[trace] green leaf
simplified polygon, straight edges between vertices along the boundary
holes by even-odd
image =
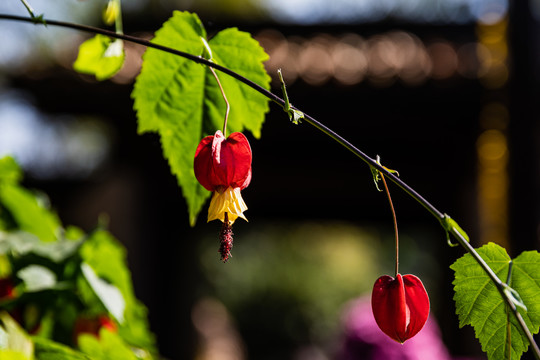
[[[9,211],[17,224],[19,229],[36,235],[42,241],[49,242],[57,240],[57,232],[61,226],[59,219],[54,213],[44,206],[34,194],[27,190],[15,184],[5,183],[0,183],[0,204]]]
[[[35,292],[55,288],[57,284],[57,279],[55,274],[49,269],[43,266],[37,265],[30,265],[18,271],[16,275],[22,280],[25,286],[25,291],[30,292]]]
[[[20,168],[14,159],[9,156],[5,156],[7,157],[0,158],[0,182],[18,183],[22,177],[22,172]]]
[[[268,61],[268,56],[258,42],[251,37],[247,32],[242,32],[235,28],[229,28],[220,32],[208,42],[212,50],[214,62],[226,67],[269,89],[270,78],[264,69],[263,62]],[[260,138],[262,126],[266,113],[269,109],[267,98],[232,77],[218,73],[219,78],[231,104],[231,110],[228,125],[228,132],[248,130],[253,134],[255,138]],[[218,87],[211,73],[207,71],[207,95],[206,106],[209,112],[214,111],[219,107],[220,111],[210,116],[214,126],[209,128],[208,133],[213,135],[216,129],[221,129],[226,108]]]
[[[22,231],[4,232],[0,231],[0,253],[4,254],[8,253],[18,257],[24,256],[31,253],[50,260],[57,263],[61,262],[70,256],[74,255],[82,242],[80,241],[68,241],[62,240],[50,242],[42,242],[33,234]]]
[[[509,311],[505,302],[496,288],[487,275],[470,254],[466,254],[455,262],[450,268],[455,271],[454,289],[455,293],[456,311],[460,320],[460,327],[467,325],[473,326],[476,335],[489,359],[507,359],[510,351],[512,359],[519,359],[523,352],[527,350],[529,344],[527,339],[520,329],[515,317]],[[538,333],[540,326],[540,264],[540,253],[533,251],[521,253],[513,262],[513,270],[509,285],[518,293],[527,310],[517,307],[530,331],[534,334]],[[504,248],[490,242],[477,250],[482,257],[500,279],[506,280],[510,259]]]
[[[95,76],[97,80],[101,81],[111,78],[120,70],[124,63],[125,55],[123,48],[123,42],[120,40],[115,40],[103,35],[98,34],[87,40],[80,45],[78,57],[73,65],[74,69],[78,72]]]
[[[28,357],[24,354],[18,351],[12,350],[4,350],[0,349],[0,359],[5,360],[29,360],[33,358]]]
[[[118,288],[122,295],[125,302],[125,307],[124,316],[125,322],[119,326],[119,333],[123,339],[131,345],[152,351],[154,350],[154,335],[150,332],[147,317],[147,311],[144,305],[137,300],[134,293],[130,272],[127,267],[125,248],[109,233],[102,230],[98,230],[91,234],[81,247],[80,252],[82,260],[91,266],[97,276],[106,280]],[[98,312],[99,308],[94,310]]]
[[[83,240],[60,240],[52,242],[42,242],[34,235],[23,231],[7,232],[0,231],[0,254],[5,254],[9,253],[15,256],[24,256],[31,253],[44,258],[51,260],[56,263],[60,263],[72,256],[75,255]]]
[[[103,328],[99,332],[99,338],[93,335],[87,334],[81,334],[78,338],[79,346],[82,352],[88,355],[95,360],[108,360],[112,359],[121,360],[136,360],[137,358],[131,350],[122,340],[117,334]]]
[[[150,132],[157,132],[161,137],[164,156],[168,159],[172,173],[176,175],[187,203],[190,223],[193,227],[204,203],[211,194],[196,181],[193,169],[193,158],[198,144],[204,136],[211,135],[223,127],[226,105],[216,80],[208,68],[185,58],[154,49],[148,48],[145,54],[141,73],[137,78],[132,95],[134,99],[134,107],[137,112],[139,133]],[[266,73],[262,63],[269,58],[260,45],[247,33],[231,28],[220,32],[207,42],[214,61],[252,80],[265,88],[269,88],[270,78]],[[231,108],[228,123],[228,132],[250,130],[255,137],[259,138],[265,114],[268,110],[268,100],[260,94],[227,75],[218,72],[218,76],[229,101]],[[186,12],[175,11],[171,17],[156,34],[152,42],[199,56],[209,55],[205,47],[206,32],[197,15]]]
[[[22,176],[22,172],[20,168],[16,162],[11,156],[6,156],[0,159],[0,184],[4,183],[13,184],[17,184],[21,180]],[[13,219],[10,215],[2,205],[0,200],[0,229],[8,229],[13,227]]]
[[[91,360],[88,356],[76,351],[71,348],[53,341],[40,337],[33,337],[35,348],[35,358],[41,360]]]
[[[110,314],[112,314],[121,325],[124,321],[125,301],[121,293],[117,287],[108,283],[102,279],[99,278],[91,267],[91,266],[83,262],[81,265],[81,269],[84,276],[93,290]]]
[[[0,326],[0,352],[1,354],[0,359],[4,359],[4,355],[8,359],[32,359],[34,350],[34,346],[32,341],[29,337],[14,319],[6,312],[0,312],[0,319],[2,326]]]

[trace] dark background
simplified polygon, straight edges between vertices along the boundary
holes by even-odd
[[[525,1],[512,2],[508,13],[509,81],[497,90],[486,89],[479,80],[456,75],[443,79],[428,79],[420,85],[410,86],[397,80],[386,86],[378,86],[367,80],[349,87],[331,80],[320,86],[311,86],[300,78],[288,87],[292,103],[333,129],[370,156],[380,155],[385,166],[399,170],[401,178],[443,212],[450,214],[474,239],[478,237],[476,141],[480,132],[479,114],[487,102],[497,100],[508,106],[510,117],[507,132],[510,152],[509,231],[513,256],[524,250],[538,249],[539,188],[538,109],[536,97],[538,86],[538,25]],[[158,136],[154,134],[136,135],[136,119],[130,96],[133,84],[98,83],[52,63],[47,68],[16,74],[4,73],[4,87],[24,91],[41,112],[48,115],[62,114],[89,115],[103,119],[109,128],[112,147],[108,157],[94,173],[82,179],[48,178],[26,177],[25,185],[45,191],[65,224],[74,224],[88,231],[96,224],[99,213],[110,215],[110,229],[127,247],[137,295],[149,308],[152,328],[157,335],[162,355],[172,359],[192,359],[197,349],[197,337],[191,321],[191,308],[201,295],[201,283],[205,281],[199,262],[197,238],[203,233],[218,232],[218,225],[200,220],[195,228],[189,228],[186,208],[180,190],[163,157]],[[239,238],[244,228],[271,221],[324,221],[329,219],[361,224],[369,223],[391,231],[391,220],[385,196],[375,190],[369,168],[332,140],[307,124],[293,125],[282,110],[272,104],[259,141],[249,136],[254,155],[252,184],[243,193],[248,209],[249,224],[237,225]],[[434,237],[429,247],[442,270],[436,297],[443,300],[435,308],[445,343],[454,355],[476,355],[480,353],[471,328],[458,329],[452,301],[451,273],[448,267],[464,251],[446,246],[444,232],[425,210],[398,189],[391,186],[402,233],[421,231]],[[397,29],[410,32],[426,43],[438,37],[457,44],[477,41],[477,24],[421,24],[392,19],[367,24],[287,25],[266,20],[254,23],[241,17],[224,16],[203,9],[200,15],[210,34],[231,25],[253,33],[272,27],[286,36],[308,37],[318,33],[336,35],[351,32],[367,37]],[[153,32],[168,17],[166,8],[149,12],[142,11],[127,18],[124,25],[127,33]],[[250,355],[258,352],[247,344]],[[274,86],[273,92],[280,95],[280,89]]]

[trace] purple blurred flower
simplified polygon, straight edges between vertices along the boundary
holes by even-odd
[[[378,327],[373,316],[369,297],[363,297],[351,302],[345,309],[343,318],[344,340],[341,351],[337,358],[339,360],[355,360],[359,359],[366,360],[423,360],[427,359],[448,360],[452,359],[448,351],[442,341],[439,328],[432,316],[429,317],[423,329],[415,337],[410,339],[405,344],[400,344],[387,336]]]

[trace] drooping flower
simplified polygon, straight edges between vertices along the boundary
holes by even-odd
[[[397,274],[396,278],[386,275],[379,277],[375,283],[372,294],[372,311],[377,324],[382,331],[387,335],[398,342],[403,343],[415,335],[422,329],[428,318],[430,306],[428,295],[420,279],[413,275],[409,274],[405,275]]]
[[[194,169],[196,178],[203,187],[213,193],[208,212],[208,221],[220,220],[224,223],[220,235],[221,245],[220,252],[223,261],[227,261],[232,247],[232,225],[238,217],[248,221],[243,213],[248,209],[241,195],[241,191],[249,185],[252,173],[251,169],[252,155],[251,148],[247,139],[242,133],[237,132],[233,133],[226,139],[219,129],[214,135],[203,138],[196,150],[194,161]]]

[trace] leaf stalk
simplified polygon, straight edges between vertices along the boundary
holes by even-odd
[[[223,127],[223,131],[222,132],[225,138],[227,137],[227,125],[230,109],[230,104],[228,100],[225,92],[220,81],[218,76],[215,71],[212,67],[209,67],[210,70],[215,78],[221,92],[223,98],[226,104],[226,109]]]
[[[118,8],[118,12],[116,17],[115,20],[115,27],[116,33],[121,34],[123,34],[123,26],[122,11],[121,0],[112,0],[116,2]]]

